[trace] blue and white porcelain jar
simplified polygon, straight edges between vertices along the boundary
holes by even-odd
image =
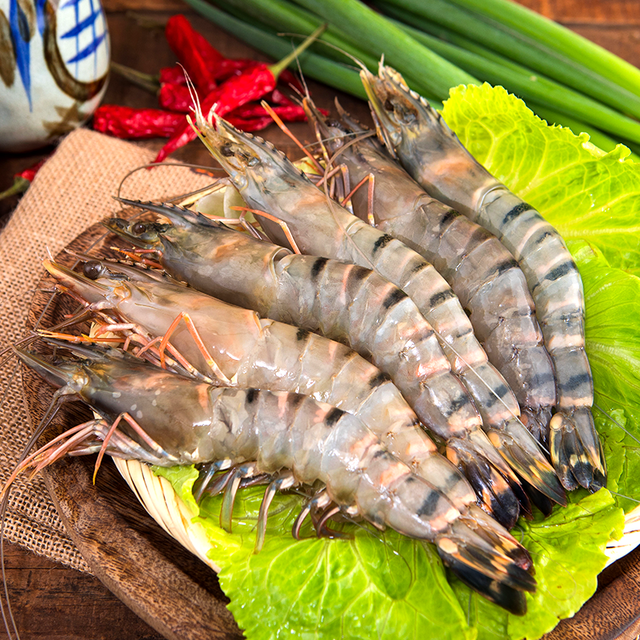
[[[79,126],[91,116],[106,89],[110,55],[110,47],[106,19],[99,0],[0,0],[0,151],[23,151],[46,145]]]

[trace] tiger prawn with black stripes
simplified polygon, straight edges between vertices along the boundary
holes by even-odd
[[[166,337],[188,363],[210,382],[241,388],[251,387],[304,394],[353,414],[379,436],[391,452],[444,492],[455,505],[463,507],[476,501],[475,493],[461,472],[448,460],[439,454],[435,444],[419,426],[419,419],[386,374],[344,345],[291,325],[261,318],[254,312],[228,304],[190,288],[170,282],[160,275],[117,263],[109,263],[95,259],[84,263],[83,275],[48,260],[44,265],[66,292],[83,301],[88,309],[112,314],[116,326],[123,322],[153,338]],[[480,452],[486,449],[491,453],[492,445],[483,433],[470,435],[465,430],[449,441],[450,455],[472,449],[480,459]],[[485,507],[511,527],[518,516],[518,503],[514,498],[508,510],[487,491]],[[512,491],[504,481],[504,492]],[[58,335],[44,332],[49,337]]]
[[[72,346],[72,350],[79,359],[52,363],[37,354],[16,349],[20,359],[57,388],[50,414],[61,399],[83,401],[102,417],[72,428],[29,457],[14,474],[28,468],[42,468],[65,454],[84,455],[99,452],[161,466],[194,465],[217,466],[236,479],[256,477],[268,485],[257,525],[257,550],[264,540],[268,507],[275,491],[300,486],[307,488],[321,482],[314,499],[326,510],[321,520],[337,515],[364,519],[381,529],[389,527],[409,537],[434,543],[442,560],[465,582],[489,599],[518,615],[526,612],[525,592],[535,592],[536,582],[530,573],[532,562],[529,553],[504,529],[473,504],[457,507],[431,483],[414,474],[410,466],[396,458],[372,431],[351,414],[298,393],[216,387],[171,373],[130,356],[100,349]],[[237,481],[226,490],[222,509],[230,524]],[[319,525],[319,533],[328,532]]]
[[[447,283],[424,258],[399,241],[368,225],[334,202],[272,145],[254,136],[237,130],[215,114],[217,131],[197,113],[197,125],[202,141],[226,171],[244,199],[259,217],[268,234],[284,243],[293,240],[302,253],[348,261],[374,270],[405,292],[416,304],[421,313],[434,329],[455,374],[460,377],[470,392],[483,419],[483,426],[494,446],[520,476],[548,499],[561,503],[566,501],[555,474],[536,441],[519,420],[520,410],[515,396],[502,376],[489,362],[459,301]]]
[[[134,221],[111,217],[102,221],[106,227],[145,250],[155,249],[158,260],[168,274],[214,297],[257,311],[260,316],[302,327],[348,345],[389,375],[424,424],[447,444],[448,454],[464,472],[490,513],[508,528],[514,525],[519,511],[518,500],[528,512],[528,502],[515,475],[481,430],[481,418],[464,385],[454,376],[431,327],[408,296],[373,271],[348,263],[312,256],[297,254],[266,241],[262,241],[195,212],[173,205],[120,200],[125,204],[142,207],[160,215],[169,222]]]
[[[490,360],[506,378],[517,397],[526,426],[543,445],[548,445],[548,426],[556,399],[554,370],[550,357],[544,346],[542,333],[536,319],[534,306],[524,275],[509,252],[498,239],[483,228],[430,196],[384,150],[370,132],[352,119],[336,104],[340,111],[340,121],[325,119],[307,96],[303,102],[310,121],[314,123],[319,138],[331,155],[327,171],[338,165],[347,169],[345,175],[349,181],[345,193],[368,180],[372,181],[373,189],[359,188],[350,198],[354,213],[383,231],[402,241],[425,257],[449,283],[468,313],[475,332]]]
[[[451,206],[498,237],[515,258],[526,277],[547,348],[555,368],[557,398],[556,411],[550,421],[549,441],[552,461],[565,488],[571,490],[579,485],[594,491],[606,484],[605,460],[591,411],[593,403],[593,381],[585,348],[584,325],[584,297],[581,278],[574,262],[560,235],[537,211],[514,194],[475,160],[428,102],[409,89],[399,73],[381,63],[378,77],[365,70],[360,73],[370,102],[380,137],[409,173],[430,195]]]

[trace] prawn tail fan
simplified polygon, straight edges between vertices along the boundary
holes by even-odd
[[[553,468],[543,456],[538,444],[530,433],[518,419],[512,419],[500,429],[493,429],[487,433],[492,443],[516,473],[535,489],[554,502],[563,506],[567,504],[564,491]]]
[[[476,493],[481,499],[484,509],[508,530],[514,527],[522,509],[527,515],[531,510],[528,498],[514,474],[497,454],[484,433],[479,430],[470,434],[465,438],[451,438],[447,443],[447,456],[466,476]]]
[[[447,566],[466,584],[491,601],[516,615],[523,615],[526,611],[526,592],[534,593],[536,589],[536,581],[525,567],[530,566],[530,557],[515,541],[510,545],[503,540],[498,540],[495,531],[481,526],[477,519],[462,517],[446,533],[435,540],[439,555]]]
[[[557,413],[550,422],[550,446],[551,456],[563,486],[569,490],[582,486],[594,492],[606,485],[606,470],[600,441],[595,428],[590,408],[575,409],[571,416],[564,413]]]

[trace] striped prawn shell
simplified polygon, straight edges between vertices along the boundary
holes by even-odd
[[[175,221],[175,225],[164,225],[156,234],[161,247],[159,260],[169,274],[210,295],[255,310],[262,316],[311,330],[348,345],[387,374],[408,401],[423,424],[447,443],[448,454],[459,462],[488,510],[505,526],[513,526],[519,514],[518,499],[509,484],[517,482],[509,468],[481,432],[476,433],[475,455],[466,455],[468,433],[482,426],[481,418],[464,385],[454,376],[432,328],[409,297],[401,290],[370,269],[326,258],[291,253],[280,247],[254,238],[175,206],[126,201],[125,204],[142,206]],[[123,220],[106,220],[105,225],[142,246],[150,246],[142,239],[148,232]],[[417,457],[412,463],[417,472],[428,477],[430,458],[420,462]]]
[[[496,236],[513,255],[525,276],[535,304],[537,317],[556,373],[557,412],[550,421],[549,443],[553,463],[565,488],[572,489],[580,485],[595,491],[606,483],[605,461],[590,409],[593,403],[593,383],[584,345],[584,302],[581,280],[575,264],[560,235],[534,208],[525,203],[485,170],[467,151],[435,110],[422,98],[408,89],[399,73],[381,64],[379,78],[365,72],[361,74],[375,114],[379,134],[413,178],[433,196],[481,225]]]
[[[276,478],[289,471],[297,484],[312,485],[319,481],[325,485],[327,494],[346,516],[360,516],[380,528],[391,527],[405,536],[434,542],[444,562],[485,596],[521,615],[526,609],[524,592],[534,592],[537,584],[529,572],[532,565],[528,552],[505,530],[474,506],[459,510],[437,488],[413,473],[410,467],[391,454],[378,437],[355,416],[299,393],[216,387],[186,378],[134,359],[81,348],[85,361],[53,365],[27,351],[17,351],[22,360],[52,383],[73,393],[103,415],[137,415],[138,430],[118,428],[110,434],[106,452],[117,456],[167,466],[224,462],[233,465],[249,462],[257,475],[266,474]],[[93,452],[95,440],[104,440],[110,427],[104,420],[94,420],[95,432],[73,445],[81,454]]]
[[[266,212],[281,223],[261,219],[262,225],[272,240],[288,243],[285,227],[301,252],[349,262],[374,270],[405,292],[412,300],[436,332],[454,373],[460,376],[475,401],[492,442],[506,459],[537,489],[556,502],[565,503],[564,493],[537,443],[519,420],[520,410],[515,396],[502,376],[489,362],[459,301],[448,284],[430,263],[400,241],[370,226],[333,201],[305,177],[283,154],[261,139],[237,130],[218,117],[216,131],[203,120],[197,121],[201,134],[209,149],[227,172],[244,199],[254,209]]]
[[[164,336],[179,313],[186,313],[196,329],[219,373],[214,371],[186,326],[180,324],[171,336],[171,343],[199,371],[219,383],[241,388],[249,387],[303,393],[354,415],[380,437],[393,454],[431,478],[434,484],[444,487],[453,502],[462,507],[475,501],[475,494],[463,475],[437,451],[434,443],[419,426],[419,420],[405,399],[386,374],[344,345],[295,326],[259,317],[255,312],[228,304],[193,289],[158,280],[126,265],[101,263],[112,274],[124,274],[130,280],[112,279],[108,272],[91,281],[54,263],[45,262],[45,266],[57,280],[86,300],[103,308],[107,303],[122,321],[133,323],[153,336]],[[92,270],[98,261],[91,263]]]
[[[543,335],[537,321],[533,302],[524,275],[511,254],[501,242],[484,228],[431,197],[381,148],[379,143],[366,135],[367,131],[343,112],[341,123],[326,122],[312,105],[308,105],[308,115],[315,120],[330,152],[338,154],[336,162],[346,166],[351,183],[347,191],[370,175],[374,181],[374,194],[371,203],[367,190],[363,188],[356,192],[351,199],[354,213],[366,221],[372,215],[376,227],[400,240],[429,260],[451,286],[469,316],[475,332],[490,360],[505,377],[515,394],[532,433],[541,434],[539,440],[546,444],[551,410],[556,405],[556,392],[553,365],[543,342]]]

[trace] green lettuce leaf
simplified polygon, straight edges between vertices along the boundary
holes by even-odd
[[[607,561],[604,552],[608,540],[621,536],[625,515],[606,488],[593,495],[575,491],[566,509],[556,508],[548,520],[521,521],[514,533],[533,554],[538,592],[527,596],[528,612],[524,617],[513,616],[470,591],[445,569],[431,544],[409,540],[389,531],[382,534],[367,526],[335,525],[351,535],[352,539],[315,539],[307,528],[306,539],[295,541],[289,532],[302,503],[302,497],[278,494],[271,506],[266,541],[260,554],[254,554],[254,530],[263,490],[257,487],[241,491],[234,511],[233,534],[219,527],[220,498],[207,498],[197,507],[190,491],[197,472],[191,469],[162,470],[206,529],[211,545],[210,557],[221,567],[220,582],[231,601],[229,607],[249,640],[283,637],[314,639],[425,638],[475,640],[534,640],[553,628],[559,619],[573,615],[596,590],[596,577]],[[640,386],[640,334],[637,321],[640,302],[640,232],[639,212],[640,165],[624,160],[629,151],[620,147],[606,155],[591,145],[586,137],[540,121],[523,103],[499,87],[457,87],[444,107],[443,115],[468,149],[498,178],[538,209],[565,237],[583,278],[587,308],[586,330],[587,350],[592,364],[596,394],[596,422],[601,435],[609,469],[609,489],[629,498],[620,502],[628,511],[640,498]]]
[[[637,507],[640,496],[640,325],[634,319],[640,318],[640,278],[611,266],[599,250],[583,241],[570,241],[569,246],[583,278],[586,307],[586,345],[593,374],[596,393],[594,415],[602,440],[608,465],[608,488],[620,496],[619,504],[627,511]]]
[[[516,640],[523,638],[534,640],[554,628],[560,619],[572,616],[595,591],[597,584],[597,575],[605,566],[608,557],[603,553],[602,541],[621,537],[625,519],[608,490],[604,489],[590,496],[585,491],[575,492],[570,496],[570,504],[565,508],[556,508],[549,518],[536,517],[532,522],[520,520],[521,541],[530,552],[536,569],[537,592],[527,598],[527,613],[521,617],[511,615],[461,585],[456,589],[462,602],[466,598],[470,603],[471,616],[470,621],[478,630],[478,640],[498,640],[506,637]]]
[[[551,127],[532,113],[525,104],[502,88],[486,84],[479,86],[457,87],[451,91],[451,98],[445,103],[442,115],[474,157],[507,186],[543,214],[546,219],[557,228],[565,240],[582,238],[601,250],[611,265],[640,275],[640,163],[623,160],[631,153],[621,144],[607,155],[589,143],[587,134],[575,135],[569,129],[556,126]]]
[[[534,207],[562,233],[580,271],[585,291],[586,313],[586,346],[594,377],[595,401],[594,417],[602,439],[608,465],[610,489],[629,498],[619,500],[627,512],[637,506],[640,498],[640,323],[632,321],[639,318],[640,268],[640,163],[625,161],[628,151],[623,145],[607,154],[593,147],[586,134],[574,135],[569,129],[548,125],[532,113],[523,102],[499,87],[485,86],[459,87],[451,91],[451,99],[444,105],[443,116],[467,148],[493,174]]]
[[[550,518],[521,521],[517,534],[530,551],[535,562],[538,591],[528,598],[528,613],[522,618],[511,615],[474,593],[447,572],[432,545],[408,539],[389,530],[382,534],[368,527],[342,526],[354,539],[330,540],[311,537],[296,542],[291,535],[291,527],[302,504],[300,497],[279,495],[272,502],[265,545],[259,554],[254,554],[255,526],[264,490],[258,487],[241,491],[235,508],[232,534],[219,527],[220,496],[206,498],[197,506],[190,490],[198,474],[193,467],[156,469],[157,473],[167,478],[206,529],[211,546],[209,555],[221,569],[219,576],[222,588],[231,601],[228,606],[248,639],[262,640],[286,636],[317,640],[419,639],[426,638],[453,640],[538,638],[556,625],[559,619],[573,614],[596,589],[596,577],[608,559],[602,551],[612,537],[620,537],[625,518],[606,488],[591,496],[584,492],[573,494],[569,508],[555,510]]]

